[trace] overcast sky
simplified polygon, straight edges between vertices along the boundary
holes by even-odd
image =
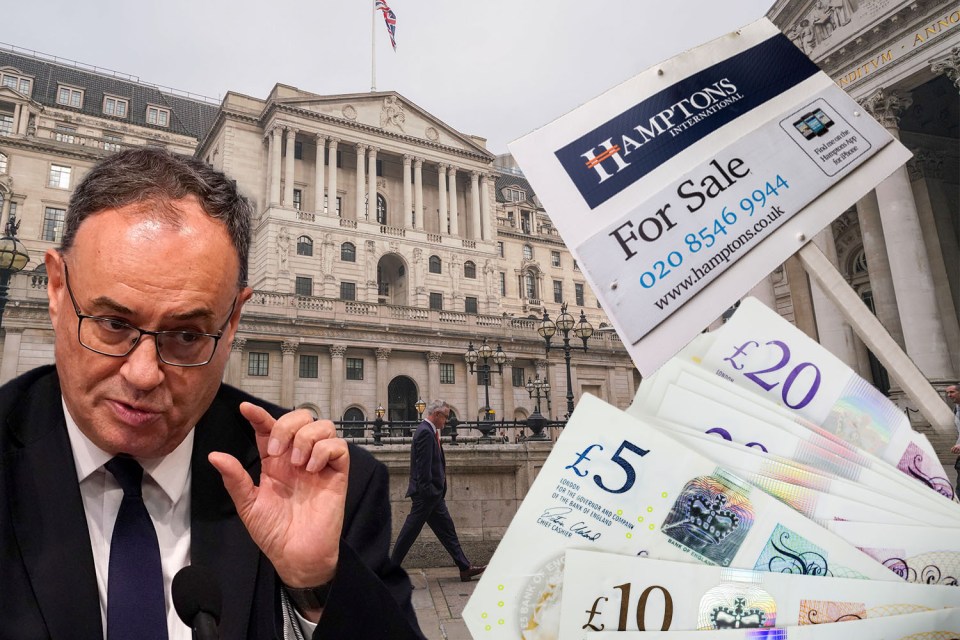
[[[380,13],[376,13],[376,89],[395,91],[461,132],[486,137],[492,153],[505,153],[507,143],[550,121],[658,62],[764,16],[773,0],[553,0],[545,3],[526,0],[387,0],[397,16],[397,52],[392,52]],[[366,92],[371,88],[371,19],[373,0],[272,0],[268,2],[205,0],[168,0],[164,2],[48,0],[27,1],[4,1],[2,41],[16,46],[137,76],[144,81],[221,99],[228,90],[263,98],[278,81],[318,94]]]

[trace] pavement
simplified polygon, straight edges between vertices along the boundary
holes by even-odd
[[[461,617],[462,611],[478,582],[478,577],[469,582],[460,582],[458,567],[450,567],[407,569],[414,588],[412,600],[416,615],[422,631],[429,640],[471,640],[471,636]]]

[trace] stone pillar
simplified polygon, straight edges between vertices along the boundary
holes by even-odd
[[[414,197],[415,219],[422,221],[424,217],[424,200],[422,174],[423,159],[417,157],[414,161]]]
[[[480,179],[480,212],[482,240],[492,240],[491,226],[490,203],[490,185],[491,183],[489,174],[483,174]]]
[[[516,363],[515,358],[508,358],[505,363],[503,376],[501,375],[503,391],[503,414],[499,417],[504,420],[513,420],[516,409],[513,382],[513,369]]]
[[[365,159],[366,145],[357,142],[356,147],[357,158],[356,167],[356,183],[355,196],[356,200],[354,217],[357,221],[366,219],[366,197],[365,192],[366,188],[365,181]]]
[[[820,344],[832,353],[862,377],[865,372],[858,370],[858,362],[852,329],[837,306],[827,297],[817,282],[811,280],[810,284]],[[838,269],[838,257],[832,228],[830,224],[814,237],[813,242],[824,254],[834,267]]]
[[[431,351],[424,354],[428,364],[428,381],[426,397],[421,398],[428,402],[439,398],[441,394],[440,389],[439,364],[442,357],[442,352]]]
[[[481,239],[480,203],[479,184],[479,173],[473,170],[470,175],[470,208],[469,215],[471,222],[472,237],[475,241]]]
[[[337,193],[338,177],[337,156],[338,138],[330,138],[330,142],[328,154],[329,162],[328,166],[327,215],[338,215],[337,210]]]
[[[282,126],[276,125],[271,129],[270,146],[270,173],[269,202],[271,206],[280,204],[281,200],[281,168]]]
[[[378,149],[370,145],[368,153],[368,186],[367,184],[368,198],[367,215],[369,220],[376,221],[377,217],[377,182],[376,167],[377,153]]]
[[[791,255],[783,264],[785,273],[789,287],[794,317],[794,322],[797,327],[813,340],[818,341],[816,321],[813,312],[813,302],[810,289],[809,279],[797,255]]]
[[[390,348],[382,347],[376,349],[375,353],[377,362],[376,377],[376,392],[377,396],[376,400],[378,404],[383,404],[386,408],[389,402],[388,393],[388,387],[390,375],[389,366],[389,360],[391,352]]]
[[[443,234],[448,234],[448,225],[447,190],[446,186],[447,172],[447,165],[443,164],[438,164],[438,198],[439,208],[438,225],[439,223],[438,233]]]
[[[298,130],[289,126],[286,131],[286,149],[284,173],[284,187],[283,206],[290,208],[294,206],[293,198],[295,167],[295,141]]]
[[[450,224],[450,234],[454,236],[459,236],[458,204],[457,201],[457,180],[456,175],[457,171],[455,167],[450,166],[448,170],[449,182],[449,196],[450,204],[449,208]]]
[[[935,74],[943,74],[953,83],[955,88],[960,90],[960,47],[953,47],[949,53],[931,61],[931,71]]]
[[[409,224],[410,217],[413,211],[411,182],[412,176],[411,170],[412,156],[406,153],[403,157],[403,209],[401,225],[405,227]],[[422,228],[425,225],[421,219],[411,226],[415,229],[419,224]]]
[[[619,375],[621,375],[622,368],[610,366],[611,367],[607,367],[607,396],[606,401],[611,404],[617,407],[625,407],[630,403],[623,403],[618,393],[618,389],[617,380]]]
[[[286,340],[281,343],[282,362],[281,367],[281,377],[280,400],[279,404],[283,407],[291,409],[294,407],[295,371],[295,355],[300,344],[296,341]]]
[[[932,380],[943,381],[954,376],[948,353],[944,328],[940,316],[929,258],[924,243],[922,231],[906,168],[901,166],[875,188],[885,236],[896,242],[897,251],[888,253],[907,354],[924,374]],[[863,101],[864,108],[887,128],[899,140],[898,121],[899,113],[910,106],[910,99],[895,93],[885,93],[882,89]]]
[[[898,344],[903,348],[904,340],[890,268],[883,229],[881,223],[879,208],[875,192],[870,192],[856,203],[856,207],[858,215],[860,230],[873,298],[875,314],[879,320]]]
[[[242,380],[242,357],[247,338],[235,336],[231,345],[231,349],[225,374],[225,382],[231,386],[240,387]]]
[[[325,179],[325,156],[326,136],[320,134],[316,134],[315,139],[317,148],[315,170],[315,204],[314,209],[315,213],[321,215],[324,213]]]
[[[330,379],[330,394],[329,403],[331,420],[341,420],[343,416],[343,383],[346,374],[344,357],[347,347],[343,345],[332,345],[329,347],[331,356]]]
[[[23,329],[18,327],[13,327],[4,329],[5,333],[3,348],[2,365],[0,365],[0,384],[4,383],[16,377],[19,369],[20,351],[22,339]]]

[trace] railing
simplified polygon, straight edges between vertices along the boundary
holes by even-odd
[[[72,131],[67,131],[60,129],[50,130],[49,138],[58,142],[84,147],[90,149],[95,149],[110,152],[118,151],[124,148],[136,146],[127,144],[119,140],[86,135],[82,135]]]
[[[428,242],[437,243],[439,244],[442,243],[442,236],[439,234],[427,233],[427,238]]]
[[[301,211],[300,209],[297,209],[297,219],[299,220],[313,222],[315,221],[315,213]]]
[[[380,225],[380,233],[386,235],[398,237],[406,237],[406,229],[401,227],[397,227],[385,225]]]
[[[455,324],[467,324],[467,314],[465,313],[449,311],[439,311],[439,318],[440,322]]]
[[[551,420],[530,417],[532,419],[505,421],[452,421],[440,432],[444,446],[457,446],[463,444],[476,444],[480,446],[494,444],[519,444],[532,440],[555,441],[557,436],[551,435],[563,429],[566,424],[566,420]],[[383,419],[363,421],[334,421],[337,435],[355,443],[379,446],[386,444],[409,444],[420,421],[388,421]],[[509,440],[508,429],[514,436],[514,442]],[[487,436],[470,433],[476,430]],[[544,435],[536,437],[538,431]]]
[[[462,239],[462,243],[463,247],[468,248],[475,249],[476,247],[476,242],[473,240],[466,239]]]
[[[357,221],[352,219],[340,218],[340,226],[346,228],[353,228],[353,229],[357,228]]]

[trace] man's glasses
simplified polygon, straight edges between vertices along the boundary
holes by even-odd
[[[64,261],[64,271],[67,290],[78,318],[78,340],[83,347],[100,354],[113,357],[123,357],[129,355],[137,346],[144,335],[153,336],[158,357],[165,364],[182,367],[193,367],[207,365],[212,358],[237,302],[235,298],[229,315],[219,331],[214,334],[177,330],[151,331],[142,329],[118,319],[82,314],[70,286],[68,268]]]

